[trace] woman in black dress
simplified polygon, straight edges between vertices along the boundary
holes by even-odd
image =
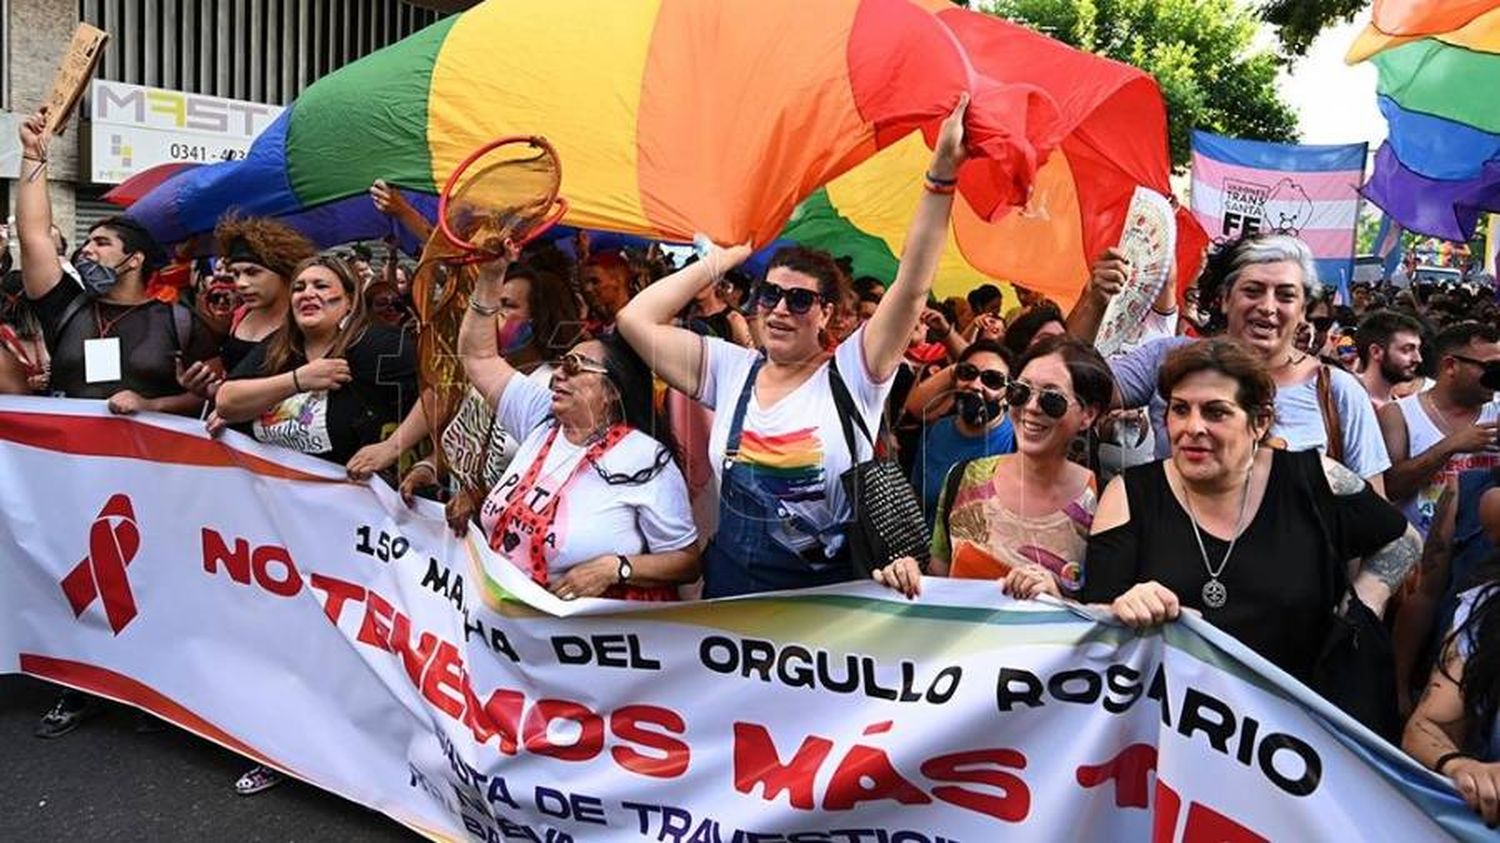
[[[1168,405],[1166,419],[1173,452],[1169,459],[1127,470],[1107,486],[1096,514],[1084,568],[1083,602],[1109,604],[1119,621],[1136,628],[1175,619],[1183,606],[1191,609],[1304,682],[1310,676],[1346,580],[1338,566],[1359,559],[1347,575],[1357,596],[1377,615],[1420,555],[1421,541],[1399,513],[1351,471],[1313,451],[1292,452],[1264,446],[1272,422],[1275,387],[1261,357],[1232,339],[1196,342],[1170,353],[1160,371],[1159,390]]]

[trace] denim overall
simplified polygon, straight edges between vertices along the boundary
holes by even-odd
[[[744,419],[757,375],[764,362],[763,356],[752,365],[737,403],[726,442],[721,483],[718,530],[704,552],[705,587],[703,597],[712,598],[809,587],[847,581],[853,576],[845,553],[830,559],[823,554],[823,540],[802,552],[791,550],[772,533],[778,524],[792,532],[824,538],[814,526],[792,512],[755,482],[753,467],[737,462]],[[841,532],[835,529],[829,539]]]

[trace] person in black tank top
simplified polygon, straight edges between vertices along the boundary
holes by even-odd
[[[1259,358],[1234,340],[1208,340],[1186,346],[1168,355],[1160,379],[1173,451],[1171,459],[1127,470],[1106,488],[1095,520],[1084,567],[1083,602],[1109,604],[1120,622],[1140,628],[1172,619],[1187,606],[1292,675],[1308,680],[1346,580],[1338,566],[1355,557],[1364,560],[1352,583],[1356,594],[1377,614],[1419,556],[1422,545],[1401,514],[1354,473],[1314,452],[1287,452],[1260,445],[1269,430],[1275,387]]]

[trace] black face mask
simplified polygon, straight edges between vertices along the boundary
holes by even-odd
[[[74,266],[85,289],[94,296],[103,296],[118,283],[118,266],[110,267],[87,258],[79,257],[73,261]]]
[[[956,409],[959,416],[964,422],[972,426],[985,426],[1000,415],[1002,408],[1000,400],[986,400],[980,393],[965,391],[955,394]]]

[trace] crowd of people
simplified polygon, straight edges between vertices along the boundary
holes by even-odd
[[[668,601],[804,588],[868,578],[916,600],[926,576],[991,580],[1012,597],[1091,603],[1129,627],[1152,627],[1193,611],[1403,746],[1419,761],[1447,777],[1489,822],[1500,821],[1500,556],[1500,324],[1493,293],[1360,286],[1347,304],[1334,303],[1305,243],[1290,234],[1264,234],[1215,246],[1198,278],[1166,285],[1131,345],[1106,359],[1093,346],[1105,310],[1133,274],[1126,254],[1106,251],[1068,310],[1018,287],[1015,307],[990,283],[944,301],[931,294],[965,151],[963,103],[942,126],[894,279],[854,277],[848,259],[799,246],[778,250],[757,279],[744,270],[748,246],[708,247],[678,266],[659,250],[602,250],[544,239],[482,264],[456,342],[468,391],[438,416],[419,375],[411,264],[364,249],[326,253],[280,221],[227,214],[214,233],[213,253],[174,302],[151,292],[151,277],[167,260],[161,245],[127,215],[99,222],[71,255],[52,223],[45,178],[20,181],[17,198],[18,268],[7,272],[0,341],[0,392],[105,400],[115,414],[149,411],[201,417],[210,434],[230,426],[260,441],[341,464],[354,482],[381,475],[405,496],[441,499],[454,532],[476,529],[494,551],[563,601],[591,597]],[[874,477],[883,495],[915,500],[925,542],[870,542],[861,512]],[[42,720],[37,734],[53,738],[76,728],[96,703],[70,692]],[[420,238],[431,228],[396,189],[377,182],[371,201]],[[39,112],[19,129],[25,159],[44,171],[48,153]],[[275,771],[257,767],[235,785],[248,795],[277,783]]]

